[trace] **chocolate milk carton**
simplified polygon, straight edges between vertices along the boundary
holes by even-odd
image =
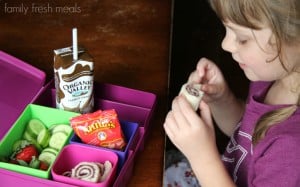
[[[91,56],[86,52],[84,48],[78,48],[78,59],[76,60],[73,59],[73,49],[74,48],[70,47],[63,48],[54,50],[54,71],[56,94],[56,107],[60,109],[81,113],[88,113],[93,111],[94,102],[93,91],[93,60]]]

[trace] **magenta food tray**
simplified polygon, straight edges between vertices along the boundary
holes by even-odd
[[[111,186],[115,180],[117,168],[118,158],[117,154],[113,152],[106,150],[102,149],[98,149],[94,147],[87,146],[76,144],[70,144],[65,146],[58,156],[52,167],[51,171],[53,178],[53,180],[65,183],[70,184],[88,187],[102,187]],[[78,164],[84,162],[93,162],[100,163],[104,164],[105,161],[109,161],[112,166],[109,171],[105,179],[101,181],[97,182],[91,182],[69,177],[64,175],[65,172],[70,172]],[[84,170],[83,167],[80,173],[85,172],[93,167],[88,168],[84,167]],[[77,172],[78,176],[81,175]]]

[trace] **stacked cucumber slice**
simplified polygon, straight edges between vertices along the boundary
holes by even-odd
[[[38,157],[38,160],[43,161],[50,165],[55,159],[59,151],[64,145],[69,136],[72,131],[72,127],[66,124],[57,124],[53,125],[49,128],[47,128],[43,122],[38,119],[31,119],[29,122],[23,135],[23,138],[28,141],[29,141],[36,146],[40,153]]]

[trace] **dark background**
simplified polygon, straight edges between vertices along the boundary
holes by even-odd
[[[248,83],[242,71],[233,60],[230,54],[222,50],[221,45],[222,40],[225,34],[225,30],[221,22],[209,6],[206,0],[175,1],[173,9],[173,20],[170,61],[169,94],[168,106],[170,108],[172,100],[179,92],[181,87],[187,80],[189,75],[195,68],[198,61],[201,57],[206,57],[216,62],[216,63],[221,69],[230,86],[238,97],[245,98],[248,90]],[[223,135],[218,129],[216,129],[217,137],[217,143],[221,153],[227,144],[228,138]],[[168,151],[175,148],[168,138],[166,138],[166,151]]]

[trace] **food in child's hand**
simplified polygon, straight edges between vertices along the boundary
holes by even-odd
[[[80,138],[83,143],[114,149],[118,149],[120,150],[124,148],[126,144],[122,129],[115,110],[111,109],[112,110],[99,110],[93,113],[89,113],[74,117],[70,121],[73,129],[76,135]]]
[[[73,178],[75,178],[86,181],[97,183],[97,182],[101,182],[105,180],[109,174],[112,168],[112,165],[110,161],[105,161],[104,163],[94,162],[81,162],[76,165],[71,171],[64,172],[63,175]]]
[[[198,109],[199,105],[204,93],[201,90],[201,84],[189,83],[185,83],[181,88],[179,95],[180,94],[184,95],[195,111]]]

